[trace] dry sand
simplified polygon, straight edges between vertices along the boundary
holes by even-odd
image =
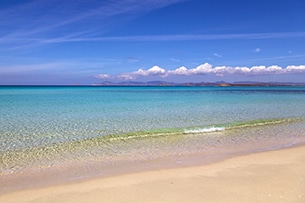
[[[258,153],[235,157],[219,162],[202,166],[151,171],[129,174],[106,178],[89,180],[71,184],[35,189],[19,191],[1,195],[0,202],[31,202],[35,203],[52,202],[63,202],[67,203],[86,202],[176,202],[272,202],[288,202],[290,203],[305,202],[305,146]]]

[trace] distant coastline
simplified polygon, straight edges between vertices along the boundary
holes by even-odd
[[[65,87],[82,86],[104,86],[109,87],[114,86],[173,86],[171,87],[180,86],[218,86],[222,87],[243,86],[267,86],[265,87],[272,86],[305,86],[305,82],[269,82],[249,81],[227,82],[223,81],[209,82],[193,82],[179,83],[163,81],[156,81],[140,82],[132,81],[124,82],[120,82],[102,81],[102,82],[90,84],[23,84],[16,84],[0,85],[0,87],[31,87],[31,86],[35,87],[39,87],[39,86],[43,87],[45,86],[56,87],[56,86],[60,87],[67,86]]]
[[[305,82],[303,83],[283,82],[260,82],[244,81],[229,83],[223,81],[215,82],[200,82],[196,83],[192,82],[182,83],[178,83],[163,81],[158,81],[138,82],[116,82],[104,81],[100,83],[94,83],[93,86],[220,86],[224,87],[231,86],[305,86]]]

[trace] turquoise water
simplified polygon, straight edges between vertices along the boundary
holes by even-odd
[[[305,141],[305,87],[95,87],[0,87],[0,169],[2,175],[21,173],[26,170],[44,166],[51,166],[75,162],[80,163],[97,160],[106,162],[126,160],[149,160],[166,156],[197,152],[215,147],[239,145],[245,142],[247,146],[254,146],[253,143],[271,144],[265,147],[280,147]]]

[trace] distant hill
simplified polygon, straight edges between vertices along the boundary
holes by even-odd
[[[153,81],[143,82],[129,81],[117,82],[103,81],[103,82],[92,84],[95,86],[305,86],[305,82],[303,83],[283,82],[268,82],[248,81],[239,81],[231,83],[226,83],[225,81],[209,82],[200,82],[196,83],[192,82],[184,83],[178,83],[163,81]]]
[[[96,83],[93,85],[100,86],[184,86],[184,83],[175,83],[163,81],[156,81],[140,82],[130,81],[118,82],[116,83],[114,82],[105,81],[100,83]]]

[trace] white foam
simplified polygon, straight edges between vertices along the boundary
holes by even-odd
[[[201,128],[189,130],[184,130],[184,133],[203,133],[216,132],[225,131],[225,127],[209,127],[207,128]]]

